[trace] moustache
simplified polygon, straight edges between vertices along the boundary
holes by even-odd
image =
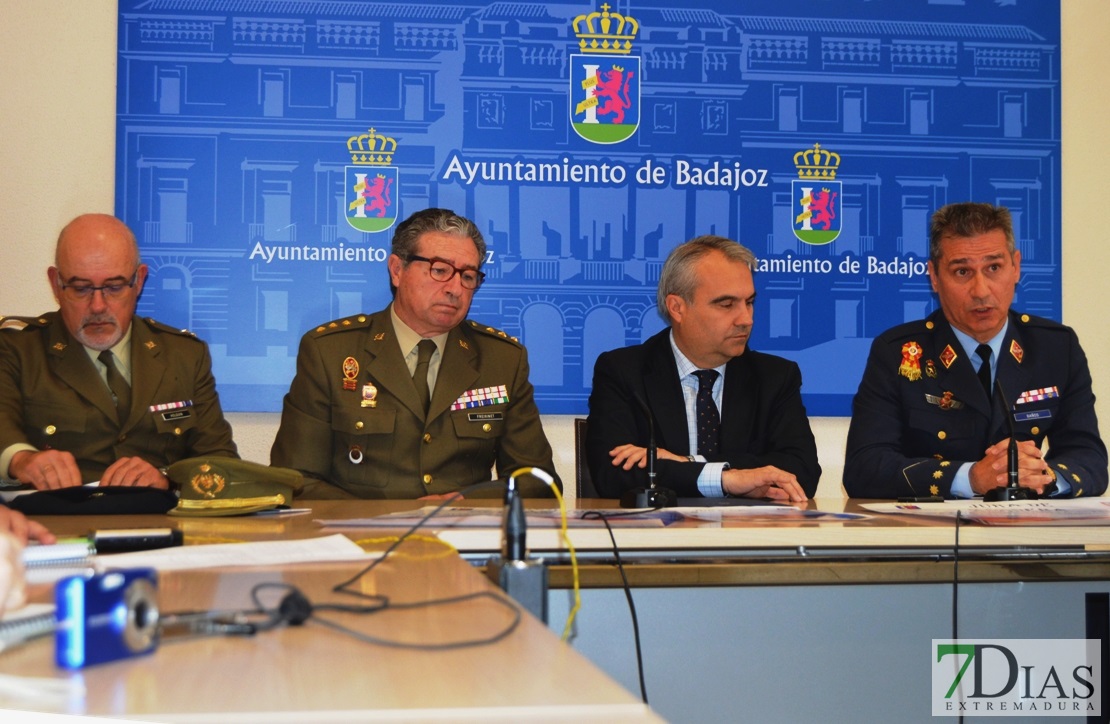
[[[118,322],[113,315],[106,313],[89,314],[81,320],[81,328],[96,324],[109,324],[118,326]]]

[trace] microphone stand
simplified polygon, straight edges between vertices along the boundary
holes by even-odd
[[[1016,431],[1010,409],[1006,402],[1006,397],[1002,389],[1000,381],[996,379],[995,390],[1000,401],[1009,426],[1008,463],[1008,484],[991,489],[984,494],[983,500],[987,502],[1029,500],[1037,497],[1036,492],[1028,488],[1024,488],[1019,485],[1018,456],[1018,449],[1015,435]]]
[[[487,575],[524,608],[546,624],[548,619],[547,595],[548,591],[548,571],[545,560],[530,558],[526,543],[526,515],[524,511],[523,500],[516,479],[517,475],[529,474],[550,485],[554,484],[553,478],[541,468],[520,468],[510,476],[505,488],[501,552],[499,556],[491,557],[486,567]]]
[[[657,454],[654,419],[646,402],[638,396],[636,398],[645,413],[649,426],[649,439],[647,449],[647,464],[648,486],[635,488],[625,491],[621,496],[619,505],[623,508],[651,508],[672,507],[677,505],[677,495],[673,490],[657,485],[657,476],[656,472]]]

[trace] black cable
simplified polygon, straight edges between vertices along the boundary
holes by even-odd
[[[959,538],[961,515],[961,511],[957,508],[955,519],[953,562],[952,607],[952,639],[954,644],[958,639],[958,619],[959,557],[960,553]],[[964,717],[962,710],[957,720],[962,724]]]
[[[639,513],[650,512],[659,508],[633,513],[603,514],[598,511],[588,511],[581,515],[582,519],[600,519],[604,524],[610,536],[616,564],[622,580],[623,588],[629,608],[633,630],[639,684],[643,703],[648,706],[648,698],[646,690],[640,634],[636,609],[613,530],[609,522],[610,517],[616,518],[627,517]]]

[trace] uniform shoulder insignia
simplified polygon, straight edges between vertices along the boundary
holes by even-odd
[[[198,339],[196,334],[186,329],[180,329],[145,316],[144,320],[151,328],[157,331],[176,335],[194,339]]]
[[[29,317],[8,316],[4,317],[0,317],[0,330],[21,331],[28,328],[44,328],[49,324],[49,320],[45,317]]]
[[[336,332],[341,331],[363,328],[370,326],[370,315],[364,314],[360,314],[350,317],[342,318],[324,323],[312,329],[310,333],[316,337],[322,336]]]
[[[517,337],[510,336],[505,332],[478,322],[474,320],[468,320],[471,329],[479,333],[509,342],[518,346],[523,346]]]
[[[886,341],[891,342],[902,340],[909,338],[925,336],[933,330],[933,322],[923,319],[909,322],[898,325],[887,330],[880,335],[880,338]]]

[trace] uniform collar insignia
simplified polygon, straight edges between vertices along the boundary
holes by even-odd
[[[939,357],[941,362],[948,370],[958,357],[958,355],[950,344],[945,347]]]
[[[1009,349],[1011,356],[1015,359],[1018,364],[1022,363],[1024,351],[1023,350],[1016,340],[1012,340]]]

